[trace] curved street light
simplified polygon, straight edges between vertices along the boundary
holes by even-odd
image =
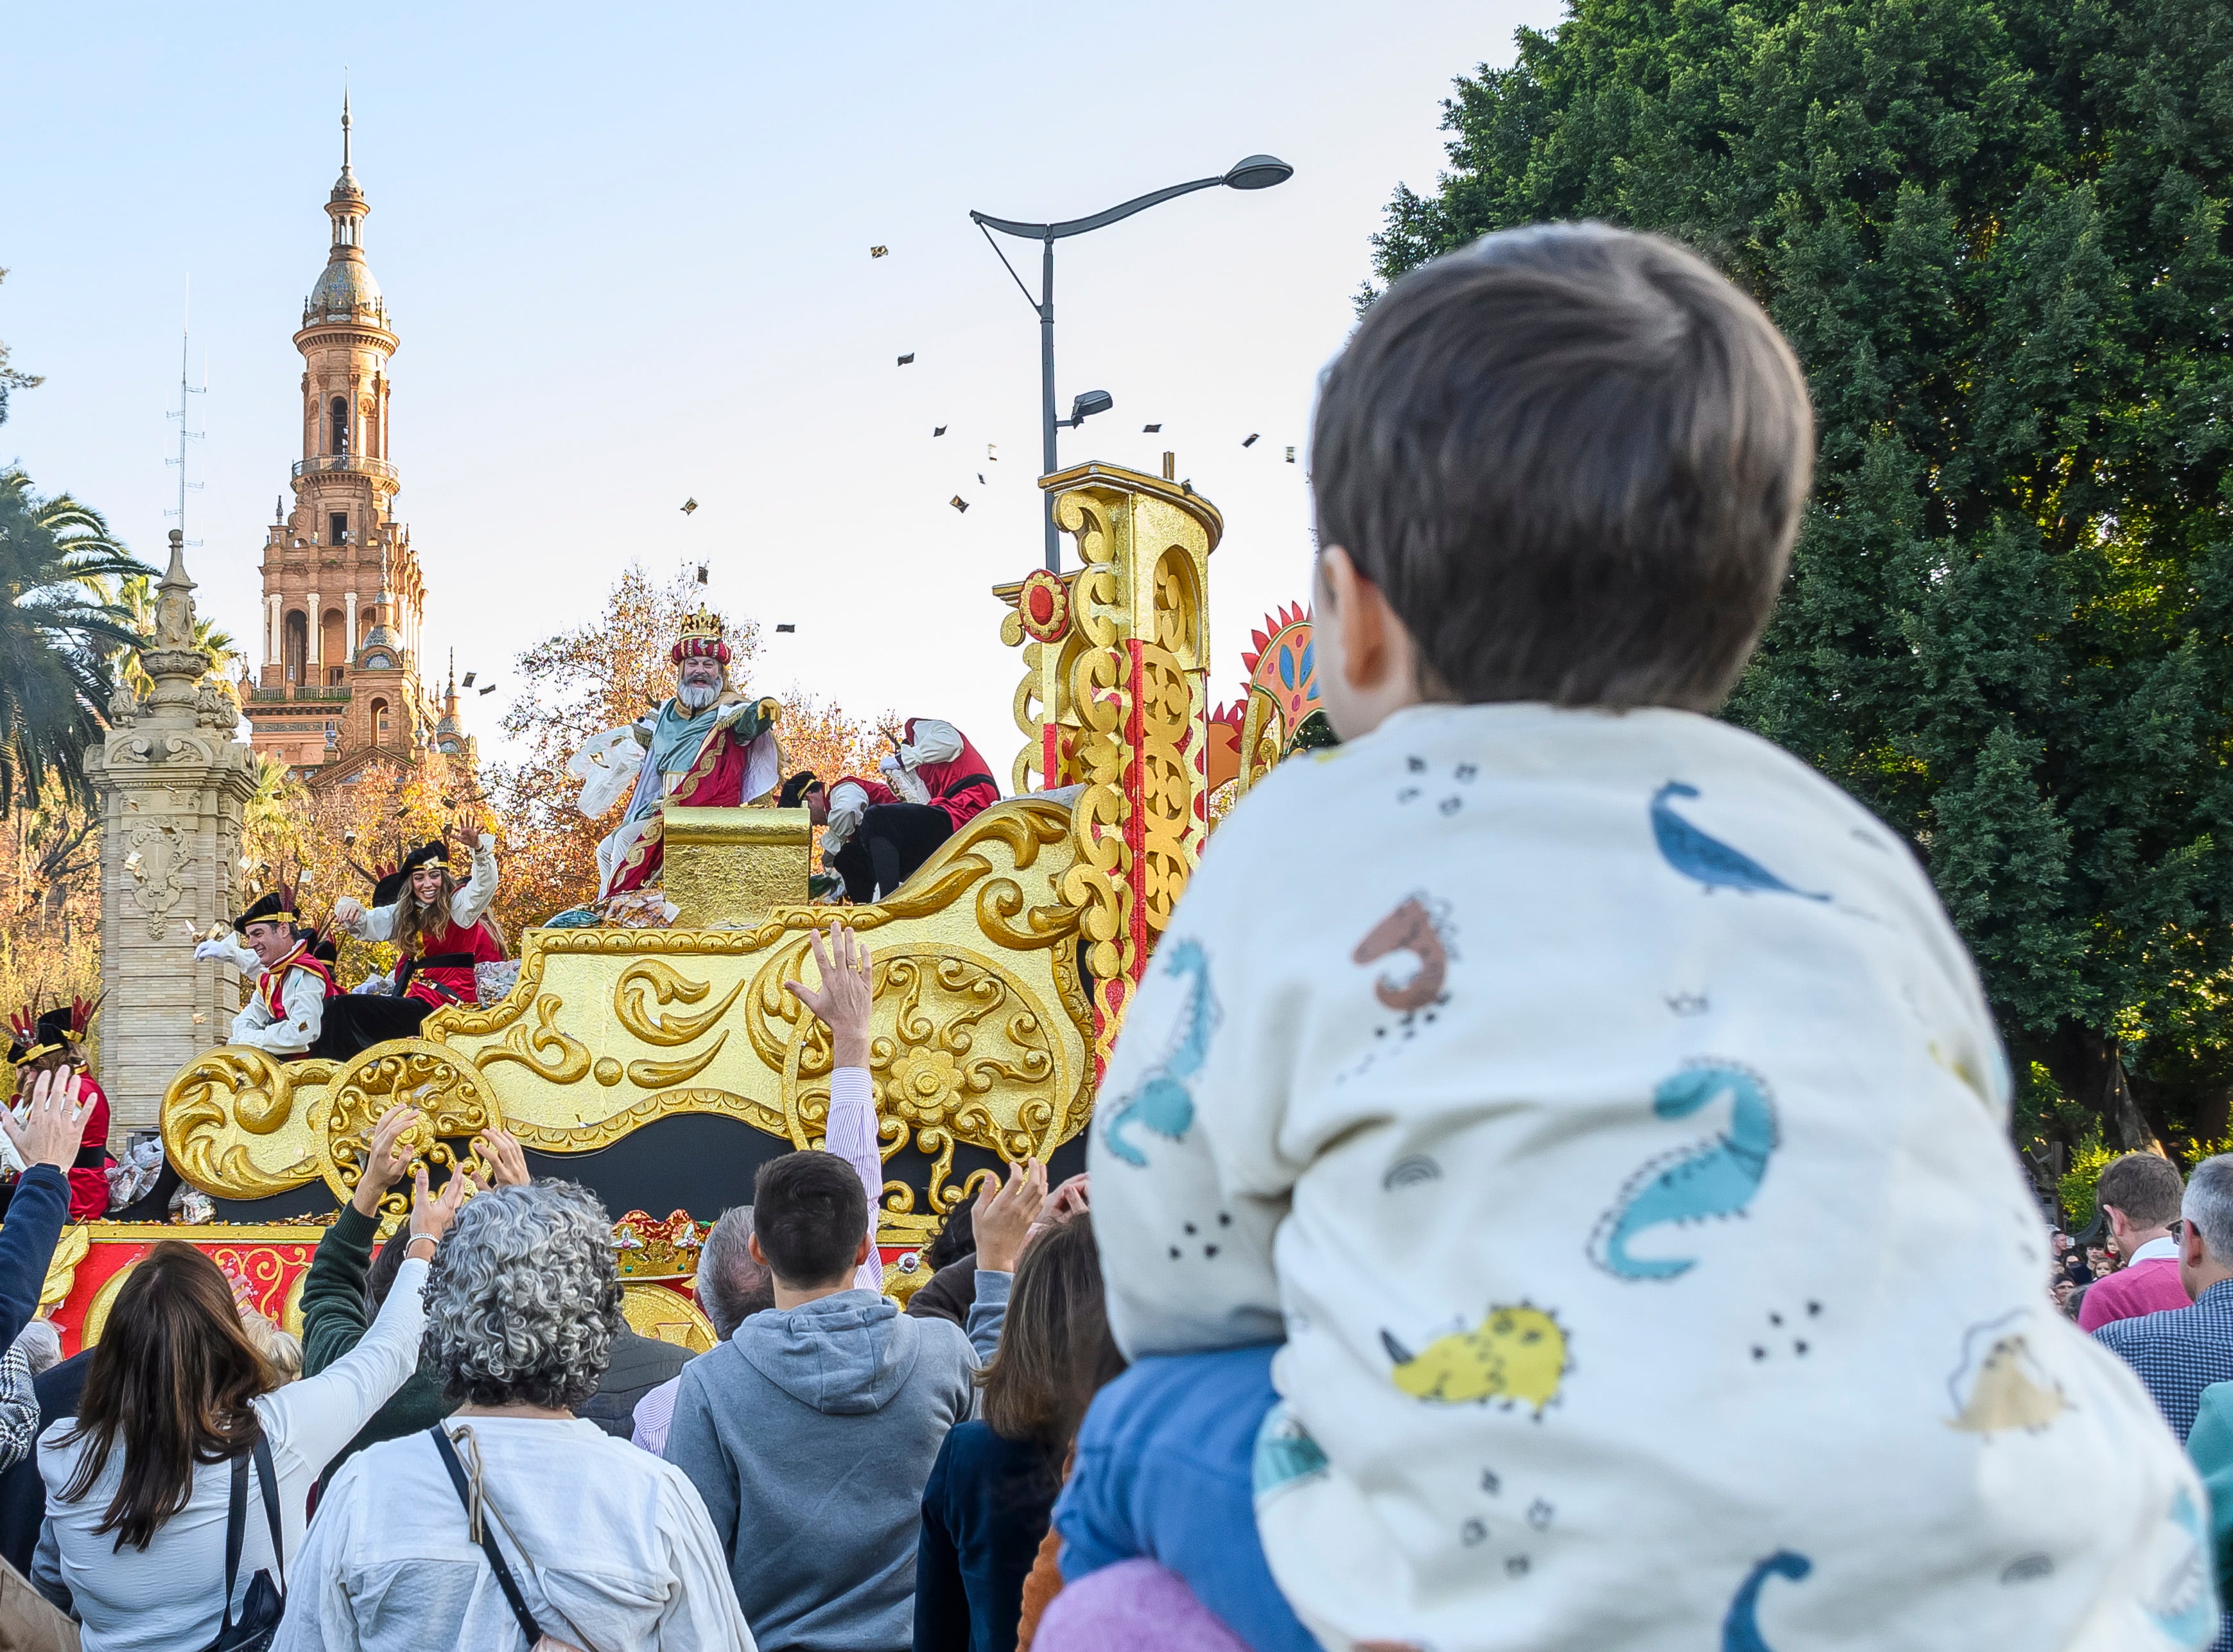
[[[1057,420],[1054,383],[1052,278],[1055,241],[1102,228],[1175,197],[1220,185],[1242,190],[1261,190],[1284,182],[1292,175],[1293,167],[1275,157],[1260,153],[1246,156],[1222,174],[1180,184],[1147,193],[1092,216],[1053,223],[1034,223],[1003,219],[974,211],[970,214],[1039,317],[1041,329],[1043,474],[1052,474],[1058,468],[1056,431],[1060,424],[1076,427],[1084,419],[1114,405],[1106,392],[1088,392],[1079,397],[1070,420]],[[991,236],[993,231],[1043,242],[1042,293],[1036,301]],[[1044,502],[1046,568],[1059,574],[1060,543],[1050,494]]]

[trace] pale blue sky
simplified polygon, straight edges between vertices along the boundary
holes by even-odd
[[[1304,446],[1315,374],[1344,338],[1383,205],[1398,180],[1430,189],[1443,159],[1438,106],[1454,75],[1511,61],[1514,27],[1555,24],[1552,2],[940,6],[46,6],[11,18],[10,93],[0,114],[0,336],[46,385],[16,397],[0,456],[99,506],[136,551],[158,562],[173,487],[180,304],[192,275],[196,443],[189,525],[203,610],[252,640],[262,532],[298,452],[296,321],[324,260],[343,65],[355,91],[356,172],[372,205],[366,246],[398,331],[392,449],[429,592],[426,670],[446,656],[506,686],[470,709],[486,751],[519,649],[591,614],[625,561],[710,563],[716,602],[768,632],[758,686],[801,684],[855,712],[949,716],[1003,772],[1019,744],[1008,707],[1018,673],[986,589],[1038,565],[1038,335],[1032,314],[967,216],[1068,218],[1268,150],[1297,169],[1271,192],[1204,191],[1058,248],[1058,394],[1109,389],[1116,408],[1062,438],[1064,463],[1098,458],[1154,472],[1166,446],[1228,524],[1212,569],[1213,696],[1233,698],[1249,628],[1273,603],[1305,599],[1310,543]],[[1033,282],[1035,246],[1008,244]]]

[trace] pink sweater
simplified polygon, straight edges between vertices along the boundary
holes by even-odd
[[[2179,1265],[2175,1259],[2158,1258],[2134,1263],[2090,1285],[2080,1304],[2079,1327],[2088,1333],[2111,1322],[2190,1305],[2190,1299],[2180,1280]]]

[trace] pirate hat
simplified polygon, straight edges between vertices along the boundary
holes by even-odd
[[[801,807],[808,792],[822,788],[823,783],[812,771],[800,771],[784,781],[778,797],[778,806],[786,809]]]
[[[236,933],[243,934],[250,925],[260,922],[270,922],[292,926],[297,918],[293,891],[281,887],[267,893],[244,908],[234,920],[232,927]]]
[[[19,1066],[54,1051],[66,1050],[86,1037],[92,1019],[106,996],[89,1000],[76,998],[39,1011],[36,993],[31,1003],[10,1017],[10,1039],[9,1058],[11,1063]]]

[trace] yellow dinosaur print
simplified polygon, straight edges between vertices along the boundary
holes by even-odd
[[[1988,1434],[2011,1428],[2040,1429],[2050,1424],[2068,1405],[2061,1393],[2038,1368],[2022,1335],[2005,1332],[1993,1337],[1978,1362],[1976,1373],[1949,1426],[1961,1431]],[[1956,1380],[1957,1396],[1961,1375]]]
[[[1524,1303],[1515,1305],[1492,1305],[1479,1328],[1439,1337],[1415,1356],[1384,1330],[1383,1345],[1396,1366],[1390,1376],[1399,1390],[1420,1399],[1451,1404],[1495,1401],[1531,1406],[1538,1418],[1557,1397],[1567,1365],[1567,1336],[1550,1313]]]

